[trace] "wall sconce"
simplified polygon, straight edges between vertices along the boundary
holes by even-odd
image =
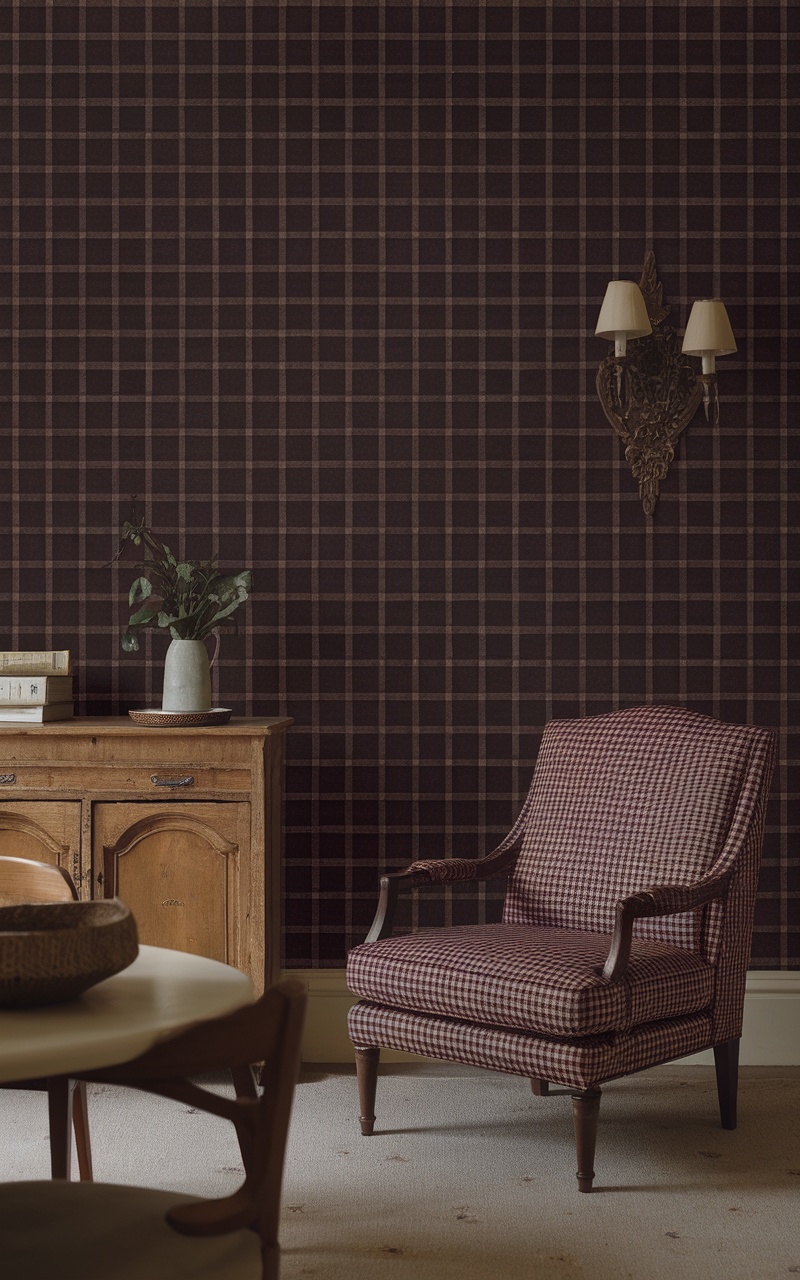
[[[663,323],[671,309],[663,303],[663,290],[657,276],[654,253],[647,252],[639,285],[631,281],[609,282],[595,334],[614,341],[614,351],[599,366],[596,382],[598,395],[607,418],[625,445],[625,456],[636,479],[646,515],[653,516],[661,482],[666,478],[678,438],[693,417],[702,398],[705,403],[707,420],[715,425],[720,417],[714,357],[737,351],[724,305],[718,301],[695,301],[682,347],[675,329]],[[702,372],[698,372],[688,356],[702,356]]]
[[[650,335],[652,330],[645,301],[639,286],[634,281],[616,280],[608,284],[595,332],[596,336],[614,341],[615,376],[611,384],[616,391],[614,408],[623,417],[630,411],[630,382],[626,370],[627,340]]]

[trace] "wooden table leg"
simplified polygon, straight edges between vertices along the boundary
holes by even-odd
[[[72,1088],[73,1119],[78,1161],[80,1181],[93,1181],[93,1174],[86,1081],[70,1081]]]
[[[253,1070],[250,1066],[231,1067],[231,1075],[237,1097],[258,1100],[260,1096]]]

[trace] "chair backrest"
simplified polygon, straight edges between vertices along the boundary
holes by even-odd
[[[57,865],[11,856],[0,856],[0,906],[10,906],[28,903],[45,903],[77,900],[78,896],[75,886],[68,872]]]
[[[299,1068],[302,1030],[306,999],[305,989],[298,980],[286,979],[267,989],[258,1001],[231,1014],[194,1025],[170,1040],[162,1042],[131,1063],[86,1075],[86,1079],[137,1086],[231,1120],[237,1128],[246,1171],[245,1181],[237,1192],[226,1198],[176,1206],[167,1213],[167,1222],[182,1234],[198,1236],[219,1235],[246,1227],[256,1230],[261,1238],[265,1277],[277,1277],[280,1196],[292,1098]],[[258,1099],[245,1098],[227,1099],[189,1082],[187,1076],[245,1066],[262,1061],[262,1096]]]
[[[521,852],[509,883],[504,912],[505,921],[610,932],[619,898],[656,884],[691,884],[713,867],[724,868],[747,848],[747,833],[755,820],[759,828],[758,851],[745,869],[753,900],[757,881],[764,803],[772,771],[773,737],[771,730],[725,723],[678,707],[648,705],[594,717],[549,722],[544,734],[529,795],[520,818]],[[636,932],[691,949],[708,949],[708,920],[719,919],[713,910],[639,922]]]

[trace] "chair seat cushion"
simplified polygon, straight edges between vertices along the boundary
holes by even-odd
[[[713,968],[696,953],[653,940],[635,939],[625,980],[610,985],[600,975],[609,947],[608,935],[552,928],[497,924],[421,930],[411,935],[360,945],[348,957],[348,985],[355,994],[389,1007],[436,1014],[490,1026],[516,1028],[549,1036],[580,1037],[625,1030],[640,1024],[686,1015],[707,1008],[713,999]]]
[[[194,1201],[196,1197],[135,1187],[56,1181],[0,1184],[0,1233],[3,1274],[15,1280],[44,1280],[45,1276],[60,1280],[262,1280],[261,1241],[251,1230],[239,1230],[223,1236],[198,1238],[179,1234],[164,1221],[165,1212],[176,1205]]]
[[[714,1044],[711,1011],[640,1025],[625,1033],[610,1032],[595,1036],[567,1038],[550,1037],[514,1029],[493,1027],[440,1016],[391,1008],[362,999],[348,1011],[348,1029],[353,1044],[358,1048],[380,1047],[547,1081],[567,1088],[586,1090],[637,1071],[710,1048]]]

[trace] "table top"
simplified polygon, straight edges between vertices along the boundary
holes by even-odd
[[[254,1001],[254,989],[249,977],[228,965],[189,953],[141,945],[137,959],[126,969],[100,983],[76,999],[61,1004],[23,1009],[0,1009],[0,1082],[69,1074],[122,1064],[135,1058],[160,1041],[199,1021],[223,1015]]]
[[[0,723],[0,736],[32,732],[40,736],[100,736],[117,735],[122,732],[128,735],[165,737],[174,732],[182,737],[205,736],[223,737],[232,735],[239,736],[263,737],[281,733],[295,722],[290,717],[232,717],[226,725],[187,726],[164,728],[156,728],[151,725],[136,725],[128,716],[110,717],[88,716],[76,716],[71,719],[40,724],[25,721]]]

